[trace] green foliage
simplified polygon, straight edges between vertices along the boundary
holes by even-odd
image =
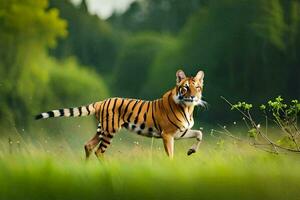
[[[164,44],[153,60],[152,66],[149,70],[148,78],[144,80],[143,95],[151,99],[158,98],[168,90],[174,87],[176,83],[176,78],[175,74],[178,69],[181,68],[183,69],[178,61],[180,57],[180,53],[178,51],[179,46],[179,42],[176,38],[170,37],[164,37]]]
[[[257,140],[258,132],[257,134],[257,129],[253,128],[249,130],[248,133],[250,138],[255,138],[253,139]]]
[[[94,71],[89,69],[85,69],[83,66],[79,66],[74,59],[70,59],[62,62],[54,63],[61,67],[51,67],[49,70],[50,75],[49,82],[49,88],[52,92],[53,98],[58,100],[58,105],[61,104],[66,106],[71,105],[77,106],[79,105],[86,104],[101,100],[108,97],[109,92],[102,78]],[[44,109],[48,109],[45,106]]]
[[[168,36],[163,36],[156,34],[152,33],[139,33],[129,38],[124,44],[121,51],[115,68],[114,79],[114,87],[117,95],[122,96],[127,96],[135,98],[145,96],[150,96],[144,88],[145,82],[153,77],[149,74],[155,58],[157,53],[162,48],[168,44]],[[156,77],[151,81],[157,81],[160,77]]]
[[[283,102],[284,99],[280,96],[274,99],[276,100],[271,101],[273,100],[268,101],[268,106],[271,111],[272,111],[273,115],[276,115],[277,117],[281,117],[279,116],[284,113],[285,117],[293,117],[298,115],[300,111],[299,109],[300,107],[300,103],[298,103],[298,100],[292,100],[290,104],[289,105]]]
[[[214,120],[231,120],[220,101],[219,96],[231,96],[234,101],[245,99],[257,104],[264,98],[281,94],[290,99],[298,99],[300,94],[300,86],[298,81],[300,60],[298,54],[300,50],[300,2],[295,0],[290,1],[276,0],[272,1],[256,0],[204,0],[193,0],[186,2],[179,0],[160,1],[156,0],[134,1],[125,13],[116,13],[107,21],[89,13],[88,1],[84,1],[77,7],[67,0],[49,0],[49,6],[47,0],[34,1],[30,0],[0,0],[0,90],[3,101],[0,102],[0,121],[11,119],[27,124],[23,117],[24,113],[29,113],[42,106],[35,105],[33,99],[41,105],[53,105],[84,102],[89,99],[74,98],[83,90],[96,83],[97,75],[89,82],[87,74],[100,73],[99,89],[104,88],[102,78],[109,83],[113,92],[119,96],[126,96],[152,99],[161,97],[164,92],[174,86],[176,69],[182,68],[188,75],[193,75],[200,69],[205,71],[205,89],[203,95],[205,99],[211,106],[205,116],[210,123]],[[77,78],[82,86],[64,83]],[[58,65],[65,66],[70,74],[63,74],[64,67],[48,67]],[[94,99],[95,87],[87,95]],[[82,72],[81,67],[95,69],[91,71]],[[48,52],[60,60],[49,59]],[[78,62],[66,61],[73,56]],[[268,105],[264,105],[260,109],[268,111]],[[293,113],[298,104],[292,109],[286,112]],[[240,108],[246,106],[248,110],[256,111],[244,104]],[[69,100],[63,94],[71,96]],[[85,74],[83,79],[79,73]],[[69,65],[75,65],[74,69]]]
[[[60,42],[58,46],[55,50],[51,51],[52,54],[59,58],[65,58],[71,56],[76,56],[78,60],[81,64],[93,67],[97,72],[102,73],[112,73],[115,63],[117,55],[118,50],[118,46],[121,42],[120,37],[115,34],[114,31],[108,23],[100,19],[96,16],[88,14],[86,10],[77,8],[68,0],[51,0],[50,5],[51,7],[60,9],[62,18],[68,21],[68,25],[69,37],[66,39]]]
[[[261,140],[267,142],[261,145],[271,145],[271,152],[278,153],[278,149],[300,153],[300,132],[298,126],[298,117],[300,113],[300,105],[298,100],[293,100],[289,103],[285,103],[283,98],[280,95],[273,100],[268,101],[267,105],[263,104],[259,107],[261,111],[263,111],[265,119],[265,124],[266,128],[264,133],[263,130],[262,132],[260,123],[257,123],[255,117],[253,116],[251,111],[252,105],[244,102],[239,102],[236,104],[231,104],[227,99],[223,98],[231,107],[231,111],[235,109],[239,111],[243,117],[243,119],[248,129],[249,137],[254,139],[254,145],[260,145]],[[269,120],[277,125],[282,131],[282,135],[277,136],[278,140],[275,142],[270,139],[267,132],[268,128]]]
[[[239,102],[236,104],[232,105],[231,110],[238,109],[240,109],[248,111],[253,107],[252,104],[249,104],[245,102]]]
[[[282,6],[280,0],[274,0],[272,1],[260,1],[257,8],[258,11],[256,16],[255,17],[255,21],[251,24],[254,31],[258,36],[264,39],[264,41],[268,41],[271,44],[282,50],[286,48],[285,39],[284,37],[286,33],[287,27],[287,26],[284,20],[284,11]]]
[[[177,0],[144,0],[142,1],[136,1],[132,2],[127,11],[121,14],[115,13],[109,18],[109,22],[119,29],[132,31],[136,32],[145,31],[152,31],[163,32],[176,33],[180,31],[183,26],[184,26],[190,15],[206,4],[206,1],[200,0],[191,0],[187,1]]]
[[[1,46],[0,53],[0,91],[1,95],[0,112],[0,126],[12,129],[17,128],[23,128],[29,126],[31,120],[35,114],[51,107],[62,105],[66,106],[72,104],[85,104],[108,96],[108,92],[104,83],[98,75],[93,71],[85,69],[81,69],[81,66],[74,61],[70,60],[59,62],[52,58],[50,58],[46,52],[48,47],[52,47],[56,44],[57,38],[66,36],[66,22],[58,17],[58,10],[54,8],[48,9],[47,1],[33,1],[29,0],[23,1],[6,1],[2,0],[0,11],[0,42]]]
[[[58,10],[56,9],[45,10],[48,5],[47,0],[33,1],[35,0],[23,0],[25,1],[16,0],[9,1],[3,0],[0,1],[1,6],[0,10],[1,16],[0,14],[1,27],[0,25],[1,43],[2,51],[4,47],[11,48],[11,47],[7,45],[19,45],[18,41],[19,42],[27,43],[33,42],[48,46],[53,47],[55,46],[57,37],[63,37],[67,35],[66,28],[66,22],[58,17]],[[4,44],[6,46],[2,46]]]

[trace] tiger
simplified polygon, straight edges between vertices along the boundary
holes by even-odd
[[[151,101],[137,99],[123,98],[118,97],[110,98],[84,106],[53,110],[36,115],[35,120],[56,117],[74,117],[95,115],[97,122],[97,130],[95,135],[84,145],[85,155],[87,160],[93,152],[98,158],[102,157],[111,143],[113,138],[118,131],[123,128],[135,132],[139,135],[154,138],[161,138],[163,143],[166,154],[172,159],[174,155],[174,140],[186,138],[196,138],[196,142],[187,150],[187,155],[191,155],[197,151],[202,140],[202,130],[192,130],[194,123],[193,113],[195,106],[201,106],[205,107],[206,102],[202,100],[202,96],[204,76],[204,72],[200,70],[195,77],[187,77],[182,69],[176,72],[176,83],[175,87],[164,94],[162,98]]]

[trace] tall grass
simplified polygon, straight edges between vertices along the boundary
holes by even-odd
[[[26,140],[22,141],[20,149],[14,144],[12,154],[8,150],[9,145],[6,137],[0,141],[1,146],[0,155],[0,198],[7,200],[27,199],[32,200],[39,199],[43,200],[64,199],[159,199],[264,199],[300,199],[300,158],[296,155],[291,156],[285,155],[272,155],[256,149],[227,141],[221,145],[212,140],[203,142],[200,151],[190,157],[186,156],[186,152],[192,141],[177,141],[176,146],[175,158],[171,161],[165,156],[160,140],[154,140],[152,151],[150,151],[151,139],[134,136],[130,133],[124,132],[114,139],[113,145],[108,151],[105,159],[100,161],[93,157],[89,162],[85,162],[82,146],[75,147],[70,140],[53,138],[45,138],[41,138],[37,141]]]

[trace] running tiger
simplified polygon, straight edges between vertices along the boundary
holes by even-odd
[[[164,94],[162,98],[152,101],[147,101],[135,99],[119,98],[111,98],[85,106],[63,109],[54,110],[42,113],[36,116],[36,119],[44,119],[54,117],[73,117],[95,115],[98,123],[97,132],[84,146],[87,159],[93,150],[98,147],[95,153],[97,157],[101,157],[109,146],[113,137],[121,128],[125,128],[140,135],[148,137],[162,138],[165,150],[169,157],[173,159],[174,145],[174,139],[191,138],[196,138],[196,142],[191,146],[187,153],[189,155],[197,151],[202,139],[202,132],[199,130],[191,130],[194,124],[193,111],[195,106],[205,106],[205,102],[201,99],[202,95],[204,74],[203,70],[198,72],[195,77],[187,77],[181,69],[176,72],[177,81],[176,86],[172,89]]]

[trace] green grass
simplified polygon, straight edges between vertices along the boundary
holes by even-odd
[[[171,161],[165,156],[160,140],[155,140],[151,150],[151,139],[133,136],[132,134],[122,133],[114,141],[113,146],[108,150],[105,160],[100,162],[93,157],[87,164],[85,161],[81,143],[84,139],[75,137],[69,140],[65,138],[55,139],[40,137],[38,141],[25,140],[21,142],[20,148],[14,143],[12,147],[13,152],[9,154],[7,138],[0,139],[0,199],[10,200],[25,199],[32,200],[39,199],[43,200],[64,199],[156,199],[262,199],[282,199],[287,200],[300,199],[300,155],[274,155],[243,145],[235,144],[225,140],[225,145],[217,145],[215,141],[204,140],[199,152],[189,157],[185,153],[194,140],[176,141],[175,159]],[[133,143],[136,139],[140,144]]]

